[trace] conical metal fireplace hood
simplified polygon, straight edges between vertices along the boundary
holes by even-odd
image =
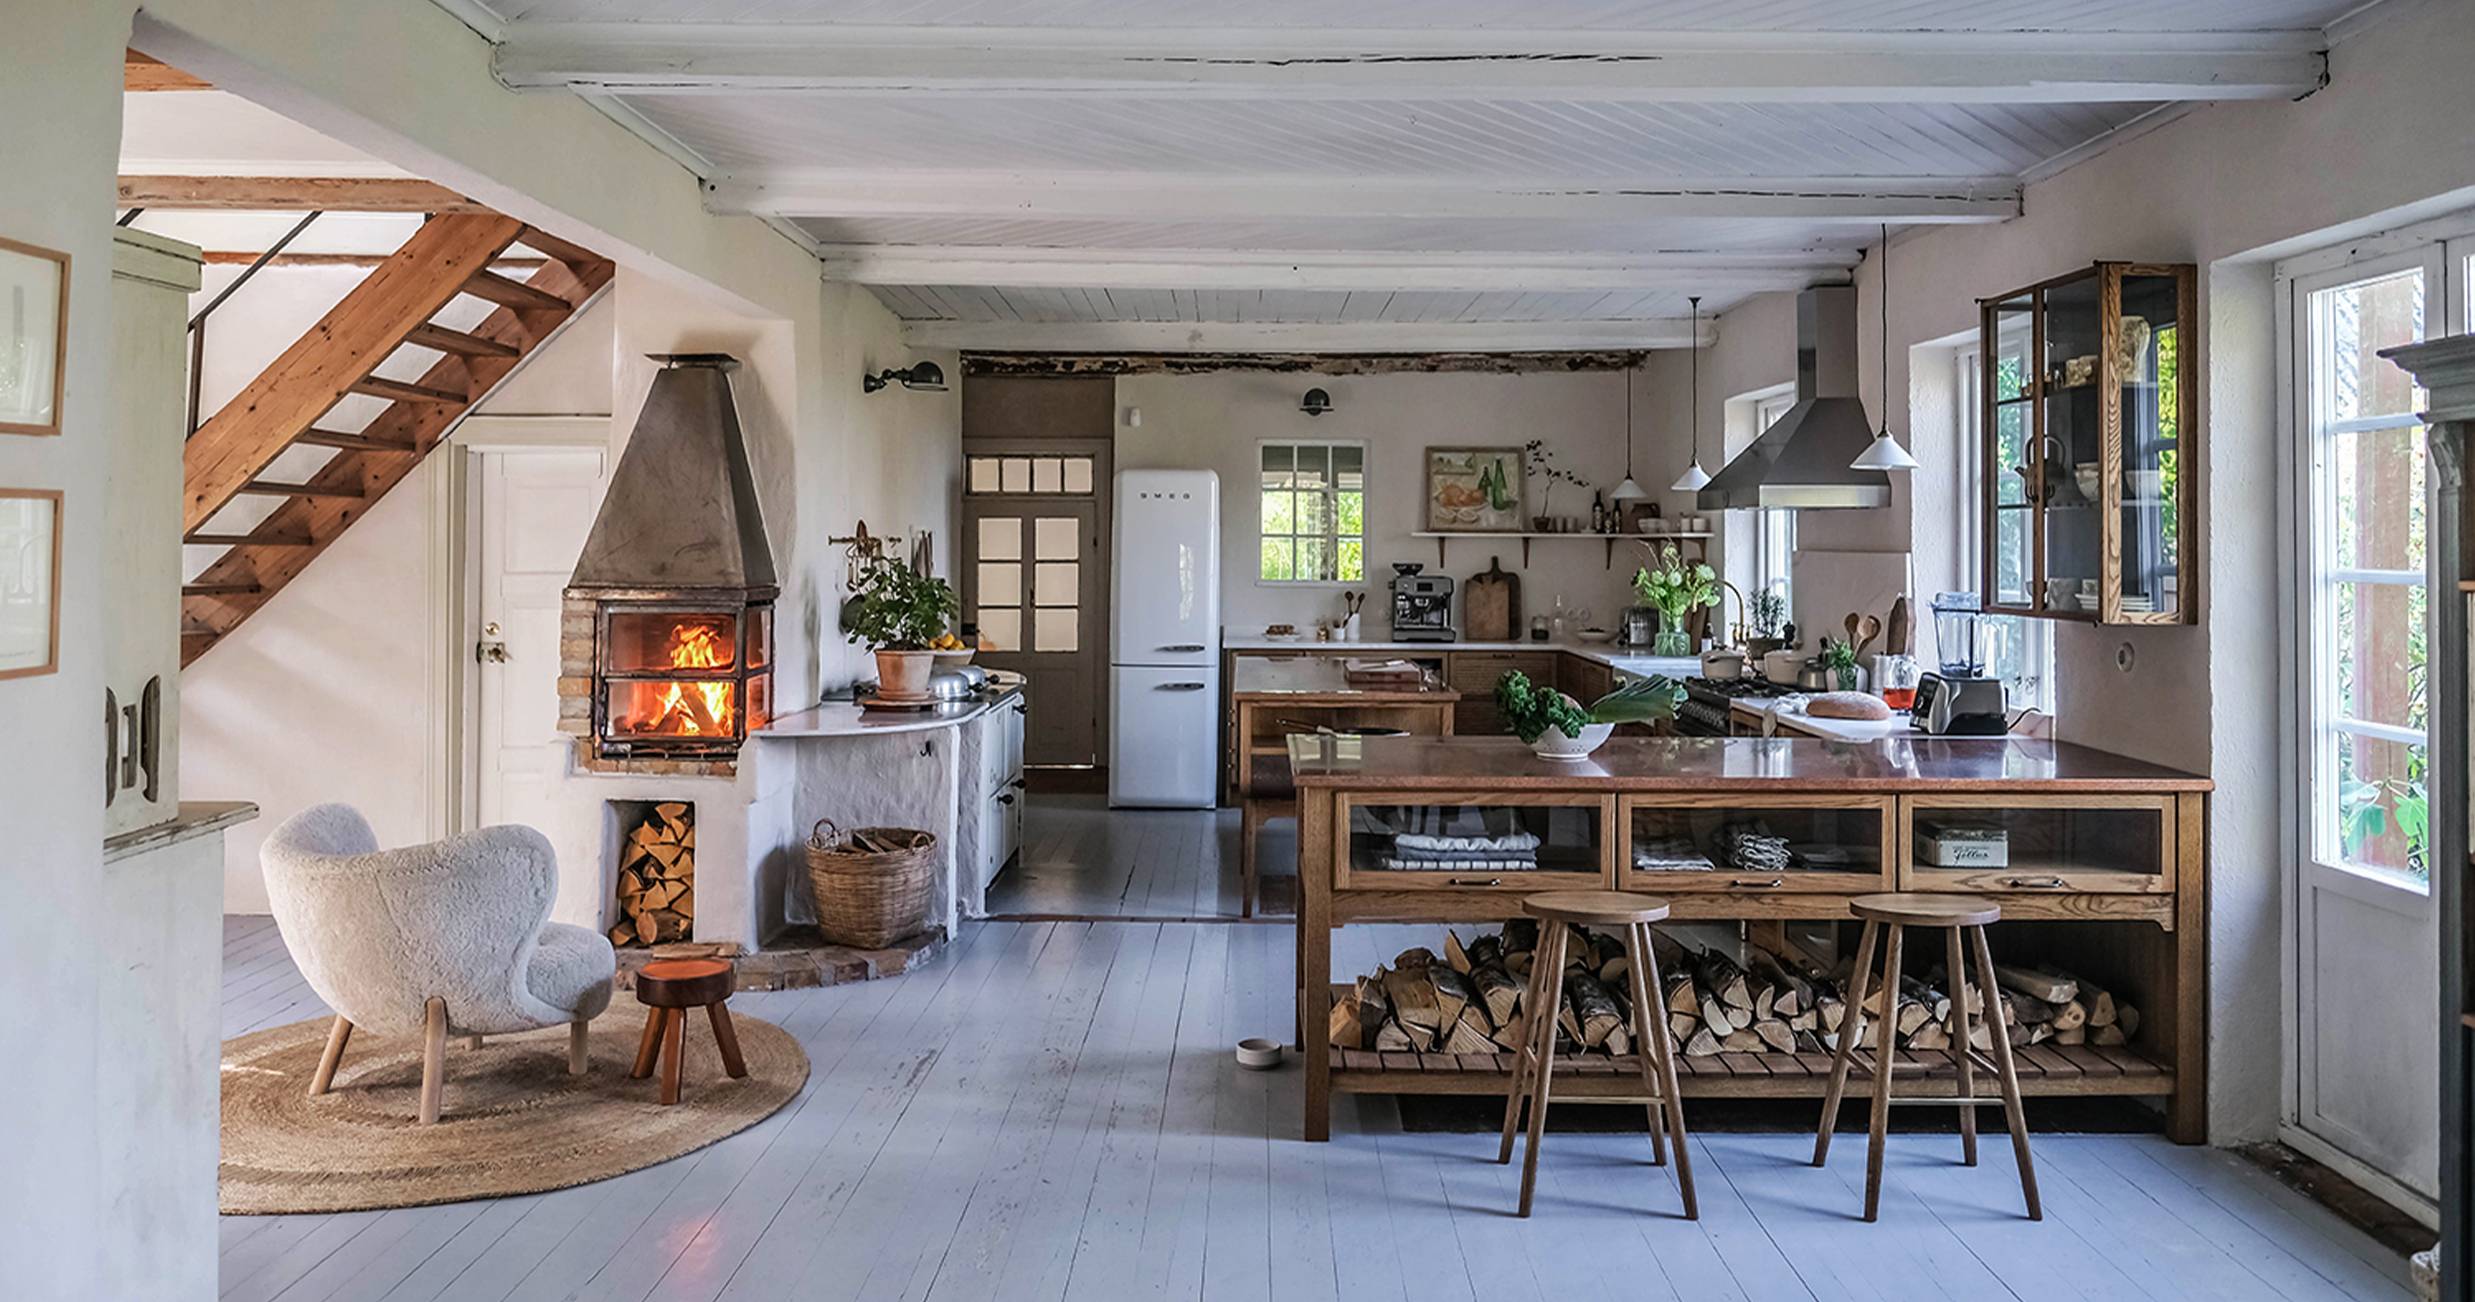
[[[753,601],[776,596],[778,583],[728,377],[738,360],[725,354],[653,354],[665,367],[657,374],[606,493],[570,582],[570,592],[595,596],[737,593]]]

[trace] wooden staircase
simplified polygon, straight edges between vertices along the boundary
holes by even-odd
[[[498,213],[461,213],[434,217],[188,440],[185,450],[185,543],[229,549],[183,588],[182,663],[191,663],[261,607],[427,455],[466,412],[611,281],[611,261]],[[207,522],[242,494],[285,499],[271,515],[246,533],[212,532]],[[269,480],[266,472],[278,456],[296,445],[335,449],[335,456],[303,483]],[[358,393],[390,404],[357,433],[317,425],[342,398]],[[443,354],[417,381],[379,377],[377,369],[406,344]],[[498,305],[472,330],[451,329],[431,319],[461,294]],[[519,241],[549,259],[524,281],[489,271],[492,261]]]

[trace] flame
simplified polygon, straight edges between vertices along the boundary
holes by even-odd
[[[732,726],[732,684],[724,682],[707,682],[691,684],[670,683],[662,700],[656,723],[676,718],[683,733],[700,735],[704,730],[699,719],[709,719],[717,731],[728,733]],[[684,623],[674,626],[669,656],[672,668],[706,669],[720,668],[728,663],[728,651],[722,647],[717,629],[709,623]],[[699,694],[703,710],[690,709],[682,694],[691,690]]]

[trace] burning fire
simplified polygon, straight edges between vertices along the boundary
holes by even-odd
[[[733,706],[733,684],[726,682],[670,683],[664,691],[651,731],[676,731],[692,735],[709,732],[728,733],[732,730]],[[729,650],[723,646],[718,630],[710,623],[683,623],[673,627],[669,659],[671,667],[686,669],[717,669],[729,664]]]

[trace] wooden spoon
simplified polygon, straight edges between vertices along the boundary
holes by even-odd
[[[1859,621],[1852,617],[1854,624],[1853,638],[1856,654],[1861,660],[1869,646],[1883,632],[1883,621],[1878,617],[1867,613]]]

